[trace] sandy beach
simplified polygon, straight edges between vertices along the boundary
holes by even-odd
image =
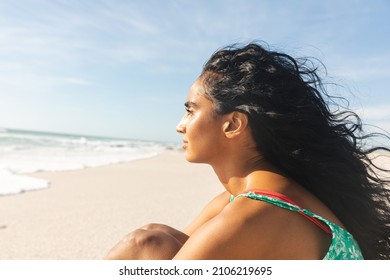
[[[103,258],[106,252],[121,238],[127,233],[136,228],[150,222],[165,223],[182,230],[211,199],[223,190],[210,166],[187,163],[182,152],[168,151],[156,157],[119,164],[73,171],[35,173],[30,176],[50,180],[50,188],[7,196],[0,196],[0,259],[28,260],[30,259],[94,260]]]

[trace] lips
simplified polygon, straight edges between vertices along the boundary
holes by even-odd
[[[183,139],[183,144],[182,145],[183,149],[186,149],[188,145],[188,141],[184,140]]]

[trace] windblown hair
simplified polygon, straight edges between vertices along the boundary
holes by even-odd
[[[287,54],[271,51],[260,45],[253,43],[242,47],[234,45],[215,52],[205,65],[201,75],[205,89],[205,94],[214,104],[218,115],[238,111],[246,114],[259,152],[269,161],[316,196],[332,210],[358,242],[365,259],[390,259],[390,196],[389,179],[384,176],[388,171],[373,162],[372,155],[378,152],[390,152],[385,146],[367,145],[369,139],[379,136],[386,140],[390,137],[383,133],[364,133],[362,122],[358,115],[345,106],[338,105],[339,99],[329,95],[319,75],[319,68],[310,58],[295,59]]]

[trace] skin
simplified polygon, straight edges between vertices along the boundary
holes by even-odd
[[[323,259],[330,245],[331,237],[312,223],[297,213],[263,202],[242,197],[229,204],[230,194],[236,195],[255,189],[277,192],[287,196],[305,208],[341,226],[341,222],[337,218],[323,203],[264,159],[256,147],[246,115],[238,112],[222,115],[216,115],[213,102],[205,97],[200,77],[191,87],[186,104],[186,113],[177,127],[177,132],[183,134],[183,147],[186,153],[186,159],[191,162],[210,164],[226,190],[211,201],[199,215],[183,232],[162,224],[150,224],[132,232],[117,244],[107,255],[106,259]]]

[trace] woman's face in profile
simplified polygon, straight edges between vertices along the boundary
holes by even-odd
[[[209,99],[204,96],[204,92],[202,84],[198,78],[191,87],[185,104],[186,112],[179,123],[176,129],[178,132],[183,134],[183,148],[186,153],[186,159],[191,162],[210,163],[214,161],[218,155],[220,156],[221,145],[220,145],[224,135],[222,130],[223,118],[214,112],[214,104]]]

